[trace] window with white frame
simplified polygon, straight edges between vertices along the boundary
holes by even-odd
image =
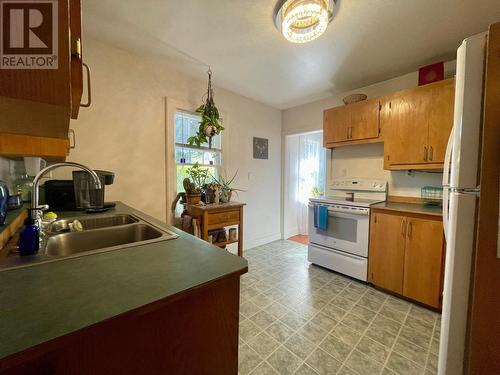
[[[212,176],[218,177],[219,168],[222,162],[222,148],[221,135],[214,136],[212,140],[212,148],[210,149],[207,143],[200,146],[201,147],[188,145],[187,139],[197,133],[201,119],[200,113],[178,110],[174,114],[174,129],[175,149],[176,171],[176,182],[177,192],[184,192],[183,183],[184,178],[188,177],[187,172],[196,162],[203,167],[209,168]]]

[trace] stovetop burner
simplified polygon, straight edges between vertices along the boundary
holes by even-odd
[[[319,198],[312,198],[309,200],[313,203],[335,204],[348,206],[367,207],[377,203],[383,202],[386,200],[387,192],[387,182],[380,180],[352,179],[345,179],[343,180],[334,180],[332,184],[327,190],[327,196]]]
[[[354,200],[351,200],[334,197],[329,197],[325,198],[311,198],[310,201],[313,202],[329,204],[335,204],[351,206],[368,207],[372,205],[377,203],[384,202],[386,199],[379,199],[357,198],[355,196]]]

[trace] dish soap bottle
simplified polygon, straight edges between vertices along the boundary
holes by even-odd
[[[35,225],[35,221],[31,215],[31,210],[29,210],[29,215],[24,222],[24,226],[21,230],[19,236],[19,252],[21,256],[26,256],[33,255],[37,253],[39,249],[39,238],[40,232],[39,228]]]

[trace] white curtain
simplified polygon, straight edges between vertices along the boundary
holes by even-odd
[[[293,223],[295,220],[298,234],[307,234],[308,220],[308,203],[314,188],[323,193],[325,187],[326,173],[326,152],[323,146],[323,136],[322,132],[315,132],[292,136],[287,143],[288,149],[288,165],[289,169],[288,178],[288,192],[289,196],[287,200],[289,207],[287,213],[296,218],[288,217],[288,221]]]

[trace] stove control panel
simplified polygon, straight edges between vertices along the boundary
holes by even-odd
[[[387,181],[381,180],[355,179],[343,179],[341,180],[334,180],[330,186],[330,190],[339,190],[358,191],[387,192]]]

